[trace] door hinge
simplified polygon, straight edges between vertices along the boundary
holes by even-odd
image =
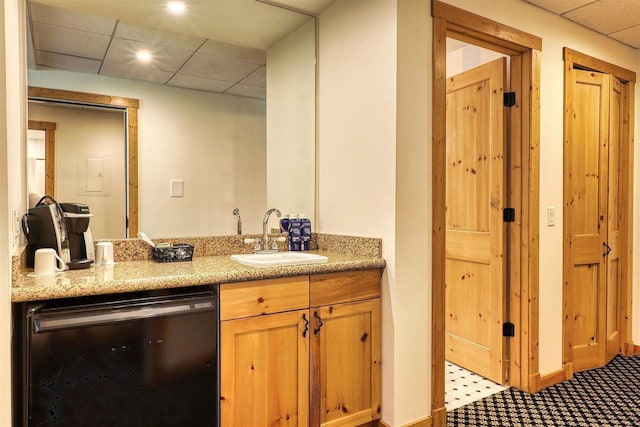
[[[513,107],[516,103],[516,93],[514,92],[505,92],[503,96],[503,103],[505,107]]]
[[[515,220],[515,209],[513,208],[504,208],[503,213],[503,221],[506,222],[514,222]]]
[[[505,322],[504,324],[503,322],[503,337],[514,337],[515,335],[515,326],[513,323],[509,322]]]

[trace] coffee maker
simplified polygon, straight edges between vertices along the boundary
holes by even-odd
[[[27,240],[27,254],[26,265],[32,268],[34,264],[35,252],[42,248],[51,248],[55,249],[65,265],[58,266],[64,270],[71,269],[88,268],[94,260],[94,254],[93,241],[89,227],[90,213],[87,205],[76,203],[58,203],[50,196],[43,196],[34,208],[30,208],[22,220],[22,227]]]
[[[88,268],[95,260],[93,240],[89,224],[91,216],[88,206],[80,203],[60,203],[64,216],[66,230],[69,241],[70,260],[68,264],[70,269],[75,269]]]

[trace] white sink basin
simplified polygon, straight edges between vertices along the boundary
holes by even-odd
[[[281,266],[326,263],[329,259],[325,256],[301,252],[278,252],[280,253],[260,254],[248,254],[232,255],[231,259],[245,265],[257,267],[268,267]]]

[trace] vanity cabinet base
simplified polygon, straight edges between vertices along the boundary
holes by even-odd
[[[221,425],[241,427],[293,426],[306,427],[349,427],[368,426],[381,416],[381,336],[380,269],[287,278],[278,283],[278,279],[220,285],[221,337]],[[300,307],[301,295],[306,295],[306,307]],[[277,305],[277,313],[267,301]],[[284,289],[284,298],[278,297]]]

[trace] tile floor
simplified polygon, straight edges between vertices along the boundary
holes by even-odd
[[[483,377],[447,361],[445,361],[445,404],[447,411],[455,409],[493,394],[508,389]]]

